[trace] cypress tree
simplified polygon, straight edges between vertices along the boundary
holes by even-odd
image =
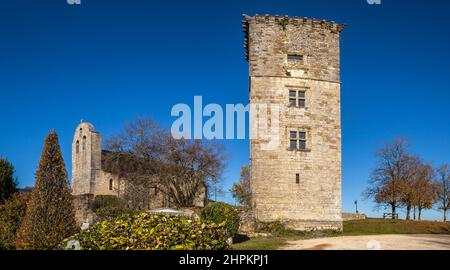
[[[3,158],[0,157],[0,204],[4,203],[5,201],[11,197],[14,192],[16,192],[17,188],[16,189],[17,184],[14,178],[14,168],[12,164],[7,160]]]
[[[17,236],[16,245],[18,249],[54,249],[66,238],[72,235],[76,232],[75,218],[73,205],[69,188],[67,173],[60,149],[56,132],[51,131],[45,140],[45,143],[38,169],[35,176],[36,180],[35,187],[32,192],[25,216]]]

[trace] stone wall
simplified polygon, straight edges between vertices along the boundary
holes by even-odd
[[[317,20],[268,16],[246,17],[244,22],[247,36],[248,59],[250,66],[250,96],[251,104],[256,107],[260,104],[277,105],[280,112],[270,110],[269,123],[277,124],[272,118],[274,113],[279,113],[279,136],[276,146],[268,150],[263,147],[267,140],[260,138],[251,138],[251,185],[253,193],[253,201],[254,215],[258,221],[265,222],[282,221],[288,228],[300,230],[342,230],[341,207],[341,136],[340,107],[339,34],[342,29],[341,25]],[[306,150],[289,151],[290,132],[294,130],[306,132]],[[305,91],[306,108],[290,107],[289,90]],[[303,59],[297,62],[288,61],[288,54],[301,55]],[[300,179],[297,184],[297,173]]]
[[[92,210],[92,204],[94,199],[94,195],[92,194],[86,194],[84,195],[73,195],[72,198],[75,211],[75,218],[77,226],[80,227],[85,223],[88,222],[89,224],[93,224],[96,220],[97,218],[95,214]]]
[[[367,218],[365,214],[358,213],[342,213],[342,217],[343,221],[359,220],[363,220]]]

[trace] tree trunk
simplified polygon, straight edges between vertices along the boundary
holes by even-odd
[[[447,221],[446,218],[446,214],[447,210],[445,208],[444,211],[444,217],[443,221],[446,222]]]
[[[392,206],[392,219],[395,219],[396,209],[396,205],[394,204],[390,205]]]
[[[413,219],[416,220],[416,206],[414,206],[413,209]]]
[[[410,220],[411,205],[409,204],[408,203],[406,210],[407,214],[406,212],[406,220]]]
[[[420,222],[421,219],[422,209],[420,206],[418,209],[418,219]]]

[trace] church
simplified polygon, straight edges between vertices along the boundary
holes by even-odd
[[[101,135],[91,123],[81,122],[76,128],[74,135],[72,146],[72,196],[79,198],[94,198],[99,195],[110,195],[120,197],[124,192],[127,187],[129,180],[122,178],[117,175],[107,172],[104,168],[104,164],[105,158],[110,152],[102,150],[102,140]],[[171,207],[170,200],[163,194],[155,189],[149,191],[151,198],[144,207],[146,209],[155,209],[165,207]],[[204,191],[194,202],[196,207],[202,207],[205,205],[206,195]]]

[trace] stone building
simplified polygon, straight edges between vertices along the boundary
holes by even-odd
[[[74,196],[77,215],[86,216],[85,212],[90,203],[95,196],[102,195],[122,196],[129,180],[121,178],[117,175],[112,174],[104,170],[102,164],[102,160],[110,153],[101,149],[102,142],[100,133],[95,130],[93,125],[82,121],[77,127],[75,131],[72,146],[72,195]],[[170,200],[155,189],[148,191],[152,196],[145,208],[152,209],[163,207],[171,207]],[[203,192],[195,201],[195,206],[204,206],[207,193]],[[82,217],[78,220],[84,220]]]
[[[268,125],[278,125],[278,133],[270,138],[277,143],[269,147],[264,147],[268,140],[259,136],[251,139],[251,183],[254,215],[257,220],[263,222],[280,221],[290,228],[300,230],[342,230],[341,205],[341,133],[340,110],[340,32],[344,29],[344,25],[313,19],[262,15],[250,16],[244,15],[243,25],[246,38],[245,45],[249,64],[250,100],[252,106],[268,104]],[[257,131],[262,128],[256,124]]]

